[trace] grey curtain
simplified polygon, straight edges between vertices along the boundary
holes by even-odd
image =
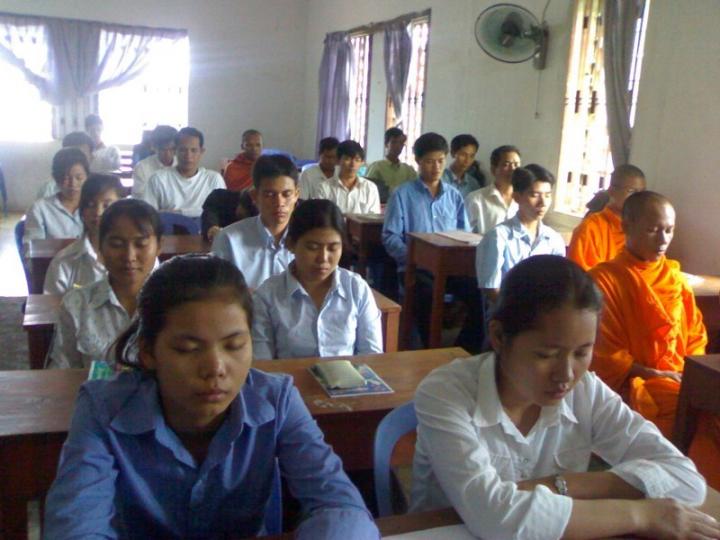
[[[634,41],[638,19],[643,13],[645,0],[605,0],[603,21],[604,29],[604,64],[609,141],[613,162],[615,166],[627,163],[630,155],[631,137],[630,115],[632,102],[629,87],[632,63]]]
[[[321,138],[333,136],[342,141],[349,137],[349,124],[348,120],[350,101],[350,81],[353,65],[352,49],[349,34],[345,32],[335,32],[326,35],[323,54],[319,72],[319,101],[316,140],[316,149]]]
[[[386,24],[384,31],[384,54],[385,72],[388,92],[391,97],[396,117],[400,118],[404,100],[412,54],[412,40],[407,22],[401,21],[396,21]]]

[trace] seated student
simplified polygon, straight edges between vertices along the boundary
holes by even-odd
[[[120,152],[118,148],[114,146],[108,146],[102,141],[103,122],[99,115],[91,114],[85,117],[85,131],[89,134],[93,141],[94,145],[90,162],[90,168],[93,172],[100,173],[108,173],[119,170],[121,163]]]
[[[255,162],[262,154],[263,144],[262,134],[253,128],[245,131],[242,135],[241,152],[227,165],[223,173],[223,176],[228,189],[232,191],[240,191],[251,187],[252,183],[252,169]]]
[[[254,200],[253,187],[239,192],[235,192],[227,189],[216,189],[212,191],[203,204],[201,218],[201,225],[202,235],[208,242],[212,242],[221,229],[249,217],[258,216],[258,210]]]
[[[620,216],[624,202],[633,193],[644,190],[646,186],[645,175],[639,168],[633,165],[628,164],[618,166],[613,172],[610,179],[610,185],[607,191],[609,198],[607,205],[600,211],[588,214],[573,232],[572,239],[568,248],[567,256],[581,266],[584,270],[588,270],[600,263],[612,260],[623,248],[625,244],[625,238],[622,228]]]
[[[625,236],[625,248],[612,260],[596,266],[589,272],[604,295],[605,304],[600,323],[598,340],[591,367],[610,387],[627,398],[631,407],[656,424],[667,437],[672,434],[686,355],[704,355],[707,342],[707,333],[692,290],[680,270],[680,264],[665,257],[675,231],[675,212],[669,201],[657,192],[645,191],[630,196],[623,205],[622,225]],[[720,488],[720,422],[717,417],[709,417],[701,425],[690,455],[713,487]]]
[[[442,179],[459,190],[461,194],[464,198],[471,192],[478,190],[480,187],[478,180],[470,174],[469,169],[474,164],[479,145],[478,141],[474,136],[467,134],[462,134],[452,138],[450,146],[450,151],[453,161],[444,171]]]
[[[387,129],[384,136],[385,154],[385,158],[375,162],[370,165],[365,176],[375,182],[378,188],[381,202],[385,203],[396,188],[405,182],[411,180],[415,179],[419,176],[413,167],[400,161],[399,157],[402,152],[407,140],[406,136],[401,129],[395,127]]]
[[[692,462],[681,454],[653,425],[632,412],[593,372],[588,373],[602,300],[591,279],[574,263],[560,256],[533,256],[518,264],[504,278],[497,308],[488,326],[493,351],[455,361],[432,372],[419,386],[414,401],[418,419],[417,440],[414,459],[411,512],[453,506],[473,535],[494,539],[525,538],[545,539],[570,538],[593,538],[635,535],[651,538],[702,538],[719,538],[720,532],[717,521],[690,506],[702,504],[707,487]],[[589,473],[588,468],[593,452],[610,465],[608,470]]]
[[[334,137],[329,137],[320,139],[318,155],[319,156],[318,163],[307,168],[301,173],[298,185],[301,199],[310,199],[315,191],[317,186],[332,178],[335,174],[335,169],[338,161],[337,150],[340,141]]]
[[[77,238],[82,234],[83,224],[78,210],[82,185],[86,181],[88,174],[88,162],[84,153],[76,148],[64,148],[55,154],[52,165],[52,175],[59,189],[57,194],[35,201],[27,212],[23,242],[26,249],[32,239],[55,238]]]
[[[281,155],[269,155],[258,158],[253,169],[254,195],[259,211],[258,216],[245,219],[228,226],[216,234],[212,246],[212,253],[235,264],[242,271],[249,288],[255,289],[271,276],[285,271],[293,258],[292,253],[286,247],[287,227],[298,199],[297,180],[298,176],[297,169],[290,159]]]
[[[279,473],[301,505],[304,519],[296,531],[296,538],[326,540],[339,539],[376,540],[380,536],[358,492],[343,471],[341,461],[327,444],[288,375],[270,374],[251,368],[252,350],[250,331],[253,322],[252,303],[242,275],[232,264],[208,255],[177,256],[159,267],[143,287],[138,302],[138,318],[118,340],[116,362],[136,368],[111,380],[87,381],[80,389],[70,430],[61,455],[57,475],[45,501],[45,537],[57,540],[94,537],[135,539],[168,538],[244,538],[267,533],[264,518],[273,512],[271,496]]]
[[[85,154],[89,163],[92,156],[92,151],[94,147],[93,139],[87,133],[78,131],[67,134],[62,140],[62,148],[78,148]],[[59,187],[54,178],[50,178],[38,188],[35,199],[41,199],[55,195],[59,192]]]
[[[200,167],[200,161],[205,151],[203,134],[197,129],[190,127],[184,127],[177,133],[176,144],[177,165],[173,167],[167,167],[154,172],[149,181],[143,199],[150,204],[157,210],[163,212],[176,212],[191,217],[197,217],[201,215],[203,203],[214,189],[225,188],[225,184],[219,173]]]
[[[124,190],[119,178],[110,175],[91,174],[82,187],[79,206],[79,211],[85,229],[82,236],[58,252],[50,262],[44,281],[43,294],[63,294],[69,290],[90,284],[102,278],[106,273],[105,267],[98,256],[99,248],[99,228],[101,216],[110,205],[124,196]]]
[[[533,255],[548,254],[565,256],[566,251],[565,244],[560,234],[543,224],[542,220],[552,203],[552,191],[555,181],[554,176],[546,169],[536,164],[531,164],[514,171],[512,175],[513,198],[518,203],[518,211],[516,215],[487,232],[476,249],[477,284],[491,303],[495,300],[502,279],[509,270],[521,261]]]
[[[152,132],[150,141],[153,154],[138,162],[133,169],[133,176],[132,197],[142,199],[148,182],[151,176],[158,170],[167,167],[172,167],[176,165],[175,152],[175,141],[178,131],[173,127],[165,125],[158,125]]]
[[[253,325],[253,353],[255,359],[268,359],[298,357],[354,355],[382,352],[381,315],[369,286],[360,276],[338,266],[345,237],[345,224],[343,215],[333,202],[317,199],[303,202],[294,212],[288,226],[287,245],[295,258],[286,271],[268,278],[254,293],[255,317]]]
[[[143,130],[140,143],[133,145],[131,161],[133,168],[141,161],[150,156],[154,153],[152,140],[153,130]]]
[[[159,216],[155,210],[145,202],[132,199],[126,199],[113,203],[102,216],[99,229],[99,251],[108,273],[98,281],[84,287],[68,291],[63,297],[51,351],[51,368],[77,368],[88,367],[93,360],[109,360],[111,356],[111,346],[119,334],[129,325],[136,310],[137,295],[146,279],[156,265],[159,252],[162,227]]]
[[[491,172],[495,182],[465,196],[465,202],[471,226],[474,232],[484,234],[497,225],[513,217],[517,212],[517,204],[513,198],[512,177],[513,171],[521,165],[521,158],[519,150],[515,147],[510,145],[505,145],[495,149],[491,154]]]
[[[380,214],[380,201],[377,187],[375,183],[358,175],[358,171],[364,162],[365,156],[364,150],[360,144],[352,140],[345,140],[337,146],[338,166],[338,171],[337,175],[322,183],[317,185],[312,197],[330,200],[336,204],[344,214],[352,213],[365,214],[373,213]]]

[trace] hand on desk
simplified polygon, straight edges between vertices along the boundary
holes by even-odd
[[[695,508],[690,507],[670,499],[647,499],[633,502],[637,507],[638,528],[636,532],[641,535],[656,539],[720,539],[720,526],[716,519]]]

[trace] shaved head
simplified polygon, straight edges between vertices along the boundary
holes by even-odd
[[[665,205],[672,206],[668,198],[656,192],[650,191],[643,191],[632,194],[628,197],[623,205],[622,214],[623,222],[635,222],[654,207]]]
[[[633,194],[645,190],[646,186],[645,176],[643,172],[640,168],[630,164],[625,164],[617,167],[612,173],[608,190],[609,199],[608,203],[608,208],[619,214],[622,211],[625,200]]]
[[[675,227],[675,211],[669,200],[664,196],[658,193],[650,191],[644,191],[633,194],[627,198],[623,207],[622,216],[622,225],[626,238],[626,247],[631,254],[644,261],[655,261],[664,256],[673,238]]]

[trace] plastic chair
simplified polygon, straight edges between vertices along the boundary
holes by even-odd
[[[393,450],[398,440],[406,434],[416,429],[417,421],[413,402],[409,402],[396,408],[383,418],[376,431],[374,443],[374,479],[376,500],[379,518],[393,514],[391,472],[390,463]]]
[[[174,234],[187,235],[201,235],[201,222],[199,217],[195,218],[182,215],[177,213],[169,212],[161,212],[159,213],[163,228],[163,234],[170,235]]]

